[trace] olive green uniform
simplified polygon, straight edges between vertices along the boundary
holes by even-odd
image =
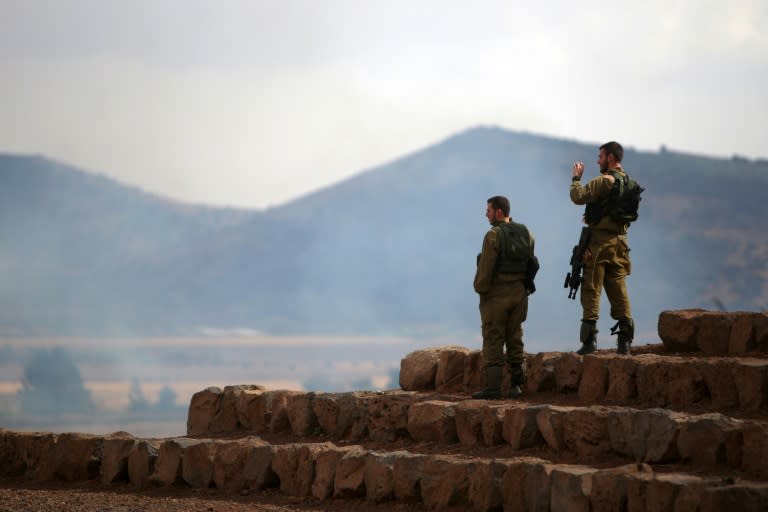
[[[627,236],[628,224],[619,224],[605,216],[596,225],[590,226],[590,241],[588,247],[591,257],[584,260],[583,279],[581,290],[581,302],[583,310],[583,321],[596,322],[599,316],[601,290],[604,287],[611,306],[611,317],[616,320],[631,320],[631,308],[625,279],[631,272],[631,264]],[[570,188],[570,198],[577,206],[601,201],[609,195],[612,187],[612,181],[603,175],[591,179],[584,187],[578,180],[572,181]],[[620,167],[612,170],[623,177],[627,174]]]
[[[514,273],[496,273],[497,263],[500,254],[499,239],[499,222],[495,222],[484,238],[481,252],[479,256],[474,283],[474,288],[481,298],[479,306],[482,325],[483,347],[482,352],[486,368],[504,366],[504,347],[506,346],[506,359],[509,366],[522,365],[524,358],[522,323],[526,320],[528,307],[528,292],[524,283],[526,272]],[[532,250],[535,241],[533,236],[528,232]]]

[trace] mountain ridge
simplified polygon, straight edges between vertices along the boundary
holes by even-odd
[[[571,160],[594,161],[598,146],[495,127],[475,127],[277,206],[262,210],[234,209],[177,203],[104,178],[115,190],[93,188],[88,176],[63,190],[40,190],[40,183],[12,181],[8,176],[34,168],[46,173],[59,164],[37,157],[0,157],[0,244],[7,249],[0,258],[0,275],[5,283],[0,298],[8,307],[0,315],[0,332],[106,333],[151,334],[194,332],[203,327],[244,327],[277,334],[388,334],[451,337],[480,336],[475,293],[471,289],[475,255],[488,224],[483,215],[486,199],[497,193],[510,197],[513,218],[528,225],[535,235],[542,268],[525,330],[554,348],[572,343],[580,314],[579,304],[567,300],[562,285],[571,249],[578,235],[582,210],[568,201]],[[759,206],[768,187],[768,161],[703,157],[666,150],[645,153],[626,146],[624,162],[630,173],[646,188],[638,222],[629,231],[635,270],[628,283],[640,330],[650,332],[660,309],[712,305],[712,295],[729,308],[758,309],[768,304],[768,286],[759,269],[765,267],[768,249]],[[47,200],[30,205],[22,199],[37,195]],[[604,304],[601,325],[611,321]],[[588,164],[588,176],[596,175],[596,165]]]

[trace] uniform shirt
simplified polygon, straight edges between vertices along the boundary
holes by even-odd
[[[486,234],[483,241],[482,250],[479,257],[473,285],[475,291],[479,294],[489,293],[494,284],[498,284],[517,281],[525,278],[525,273],[494,274],[494,272],[500,249],[498,242],[498,230],[490,229]],[[533,234],[528,230],[532,249],[534,248],[535,240]],[[493,222],[492,226],[497,226],[504,221]]]
[[[606,198],[611,190],[613,183],[607,174],[602,174],[589,181],[586,185],[582,186],[581,181],[572,181],[570,187],[570,198],[574,204],[581,205],[598,202]],[[618,224],[605,215],[597,225],[590,226],[592,229],[608,231],[620,234],[626,234],[628,229],[628,224]],[[617,173],[623,177],[627,175],[621,167],[617,167],[609,170]]]

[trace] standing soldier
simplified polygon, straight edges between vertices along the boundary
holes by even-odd
[[[482,352],[485,365],[485,388],[471,396],[477,399],[500,399],[504,362],[504,348],[506,345],[506,361],[510,368],[512,399],[520,396],[525,374],[522,323],[527,319],[528,295],[534,291],[533,279],[538,268],[538,261],[534,254],[534,238],[524,225],[513,222],[509,216],[510,208],[509,200],[502,196],[494,196],[487,200],[486,217],[492,226],[483,239],[482,251],[478,256],[474,287],[480,298],[479,306],[482,324],[483,347]]]
[[[594,178],[582,187],[580,180],[584,172],[584,162],[574,162],[572,170],[572,182],[570,188],[570,199],[577,205],[586,205],[584,221],[589,226],[589,242],[582,256],[584,265],[581,298],[583,314],[580,332],[581,348],[576,352],[582,356],[596,350],[597,321],[599,317],[601,291],[604,287],[611,306],[611,317],[618,322],[611,330],[611,334],[618,334],[617,349],[618,354],[629,354],[634,335],[634,326],[626,284],[626,277],[632,272],[627,235],[629,223],[637,218],[637,208],[641,189],[627,174],[622,167],[623,149],[619,143],[613,141],[600,146],[598,160],[601,175]]]

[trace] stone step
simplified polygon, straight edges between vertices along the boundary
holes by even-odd
[[[571,352],[545,352],[527,357],[527,383],[524,390],[529,394],[544,392],[575,393],[585,401],[675,408],[680,409],[694,405],[698,408],[714,411],[737,409],[745,413],[756,412],[768,412],[768,358],[744,357],[706,357],[641,354],[630,357],[609,353],[591,354],[583,357]],[[473,392],[483,387],[483,363],[480,351],[471,351],[463,347],[451,346],[419,350],[409,354],[401,361],[400,382],[401,388],[408,391]],[[508,390],[509,377],[504,379],[503,391]]]
[[[137,439],[123,433],[107,436],[0,431],[0,476],[23,476],[35,480],[58,480],[77,481],[99,479],[104,483],[130,482],[137,487],[183,485],[195,488],[215,487],[223,492],[244,494],[275,487],[287,495],[327,499],[364,498],[375,503],[400,502],[421,502],[430,510],[440,510],[450,507],[483,511],[499,509],[541,511],[685,510],[716,511],[728,508],[743,511],[760,511],[768,509],[768,483],[718,476],[704,476],[681,472],[658,472],[650,464],[640,463],[604,467],[576,464],[560,464],[536,457],[482,458],[457,455],[422,454],[405,451],[373,451],[358,445],[337,446],[332,443],[305,443],[271,444],[255,436],[235,440],[182,438],[161,440]]]
[[[660,313],[658,323],[659,336],[668,352],[691,352],[700,351],[710,355],[741,354],[756,352],[768,352],[768,312],[716,312],[701,310],[671,310]]]
[[[768,480],[768,419],[736,419],[719,413],[687,414],[660,408],[641,409],[623,406],[564,406],[528,403],[520,401],[448,400],[414,392],[395,391],[389,392],[315,393],[250,389],[246,386],[228,386],[224,390],[209,388],[194,395],[190,405],[187,435],[206,436],[226,434],[286,434],[302,438],[319,434],[330,441],[353,442],[369,441],[388,442],[399,440],[435,443],[439,445],[490,446],[508,444],[515,450],[543,447],[558,452],[569,452],[581,457],[616,455],[640,462],[684,462],[696,467],[728,467],[744,471],[754,477]]]

